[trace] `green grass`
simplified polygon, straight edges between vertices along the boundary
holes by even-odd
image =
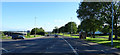
[[[28,36],[24,36],[27,38],[35,38],[34,35],[30,35],[30,37]],[[36,35],[36,37],[41,37],[41,35]]]
[[[96,43],[101,44],[108,46],[111,46],[111,41],[108,41],[108,39],[102,38],[92,38],[88,37],[85,39],[84,40]],[[114,43],[113,47],[118,48],[120,48],[120,40],[113,40],[113,45]]]
[[[97,35],[94,37],[102,37],[109,38],[109,35],[107,35],[101,36]],[[113,38],[115,38],[115,35],[113,35]],[[120,39],[119,35],[118,38],[119,39]]]
[[[1,37],[0,38],[1,39],[11,39],[13,37],[9,36],[7,37],[5,36]]]
[[[101,36],[97,35],[96,37],[106,37],[104,38],[94,38],[88,37],[85,39],[84,40],[96,43],[108,46],[111,46],[111,41],[108,41],[108,39],[105,39],[109,37],[109,35]],[[113,47],[118,48],[120,48],[120,40],[113,40]],[[69,34],[64,34],[64,36],[76,38],[79,38],[79,36],[72,36]],[[114,39],[115,34],[113,37]],[[60,35],[61,35],[61,34],[60,33]],[[119,38],[120,38],[120,37],[119,36]]]
[[[64,36],[76,38],[79,38],[79,36],[71,36],[71,34],[64,34],[65,35]],[[62,33],[57,34],[59,35],[63,35]]]

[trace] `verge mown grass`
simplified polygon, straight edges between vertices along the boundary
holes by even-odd
[[[25,36],[25,38],[35,38],[34,35],[29,35],[31,36]],[[41,37],[41,35],[36,35],[36,37]]]
[[[0,39],[11,39],[13,37],[9,36],[7,37],[5,36],[1,37]]]
[[[108,46],[111,46],[111,40],[110,42],[107,38],[110,36],[106,35],[104,36],[95,36],[98,37],[106,37],[104,38],[94,38],[88,37],[85,39],[84,40],[96,43]],[[120,48],[120,40],[113,40],[113,46],[112,47],[116,48]],[[64,36],[75,38],[79,38],[79,36],[72,36],[69,34],[64,34]],[[113,37],[114,39],[114,36]]]

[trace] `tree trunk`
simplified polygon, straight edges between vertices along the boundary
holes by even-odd
[[[92,32],[90,32],[91,37],[92,39]]]
[[[111,33],[110,31],[108,40],[111,40]],[[111,26],[113,25],[110,25],[109,28],[109,29],[113,28]]]
[[[87,34],[87,32],[85,32],[84,40],[85,38],[86,40]]]
[[[115,38],[113,39],[118,39],[117,34],[117,20],[115,19],[116,20],[115,29]]]
[[[111,38],[111,33],[109,33],[109,39],[108,39],[110,42]]]
[[[95,38],[95,32],[93,32],[93,38]]]

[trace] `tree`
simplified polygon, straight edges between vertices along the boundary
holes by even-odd
[[[78,16],[77,15],[78,19],[82,20],[81,21],[85,19],[100,19],[98,18],[99,16],[98,15],[100,14],[101,10],[99,10],[103,8],[103,6],[107,6],[105,5],[109,3],[99,2],[100,3],[96,2],[83,2],[79,4],[79,9],[75,12],[79,15]],[[96,7],[97,7],[97,8],[96,9]]]
[[[77,15],[78,19],[80,19],[82,21],[82,25],[81,23],[82,27],[81,28],[86,32],[90,31],[88,32],[92,33],[93,31],[93,38],[95,38],[95,31],[97,31],[99,27],[103,24],[101,21],[102,20],[99,20],[100,9],[104,6],[102,5],[105,5],[105,3],[89,2],[85,3],[87,2],[83,2],[79,5],[79,9],[75,12],[77,12],[78,16]],[[96,9],[96,7],[97,7],[97,8]]]
[[[77,31],[77,26],[75,22],[68,22],[65,26],[65,32],[67,32],[71,33],[72,30],[72,33],[76,33]]]
[[[98,31],[98,30],[102,24],[99,20],[95,19],[84,19],[81,23],[81,28],[84,32],[85,31],[87,37],[87,33],[90,32],[91,36],[92,38],[92,35],[94,39],[95,37],[95,32]],[[92,34],[93,32],[93,36]]]
[[[106,6],[104,6],[101,10],[101,18],[103,19],[104,23],[108,24],[110,30],[111,28],[112,30],[112,4],[110,3],[111,4],[106,4]],[[117,34],[118,30],[117,32],[118,27],[117,29],[118,19],[120,15],[120,9],[117,7],[120,7],[116,4],[118,3],[114,3],[114,9],[113,7],[114,14],[113,12],[114,18],[113,24],[116,25],[114,27],[115,31],[114,29],[115,37],[116,40],[117,38]],[[111,32],[109,32],[109,40],[111,40]]]
[[[59,29],[56,25],[55,30],[54,28],[52,32],[54,33],[58,33],[59,31]]]
[[[64,31],[65,27],[63,26],[59,28],[59,33],[64,33]]]
[[[120,38],[120,27],[119,25],[117,34]]]
[[[45,32],[43,28],[41,26],[41,28],[33,28],[31,31],[31,35],[35,34],[35,29],[36,29],[36,34],[39,35],[45,35]]]
[[[57,33],[57,29],[53,29],[52,33]]]
[[[80,32],[82,28],[81,25],[78,25],[77,32],[78,34]]]
[[[109,25],[105,25],[103,26],[100,28],[99,27],[99,31],[105,34],[109,33],[113,30],[109,29]]]
[[[27,36],[30,37],[30,31],[28,29],[27,34]]]
[[[4,32],[0,31],[2,32],[0,32],[1,36],[5,36]]]
[[[110,30],[111,28],[112,30],[112,6],[111,2],[103,3],[105,2],[96,3],[98,2],[86,2],[88,3],[82,2],[80,5],[78,10],[77,11],[78,16],[77,17],[82,21],[85,19],[93,19],[102,20],[103,23],[106,24],[104,23],[108,24]],[[115,32],[114,32],[116,37],[114,38],[117,38],[117,34],[116,36],[117,33],[117,30],[118,18],[120,15],[120,9],[118,9],[119,7],[117,3],[114,3],[114,22],[115,26],[114,29],[115,27]],[[111,40],[111,32],[109,32],[109,40]]]
[[[118,29],[117,31],[118,27],[119,26],[117,26],[120,21],[119,22],[120,13],[120,9],[118,8],[120,8],[118,3],[114,3],[116,4],[114,7],[114,12],[115,10],[114,14],[115,26],[115,38],[113,39],[118,39],[117,35]]]

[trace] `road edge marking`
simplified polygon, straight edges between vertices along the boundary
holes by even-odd
[[[67,40],[65,40],[62,36],[61,38],[68,44],[75,54],[75,55],[79,55],[75,49],[74,49],[70,43],[69,44]]]
[[[11,52],[3,48],[0,48],[6,52]]]

